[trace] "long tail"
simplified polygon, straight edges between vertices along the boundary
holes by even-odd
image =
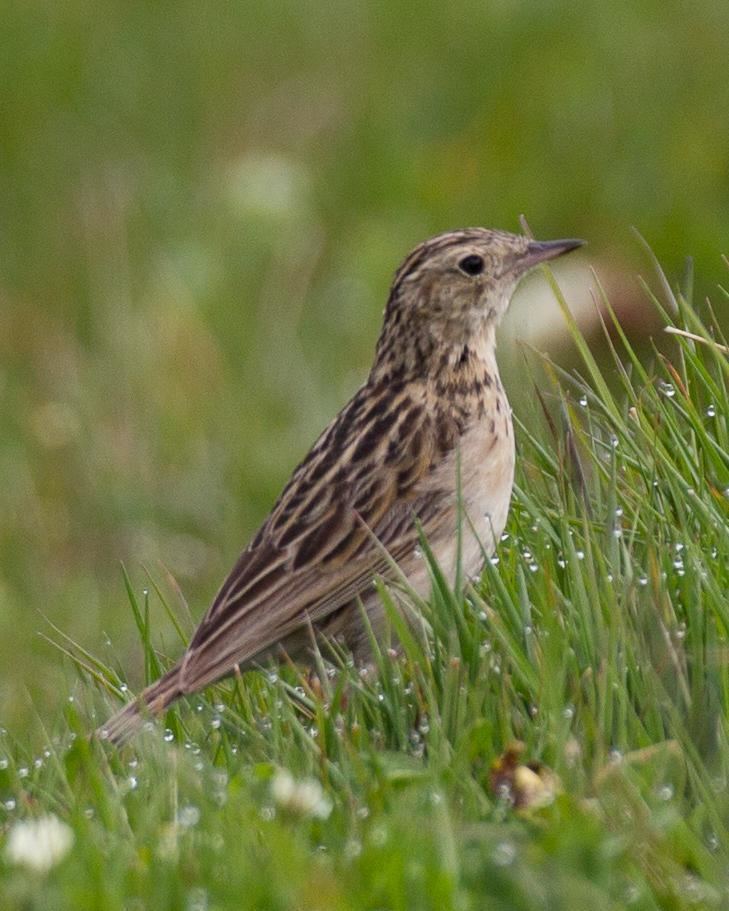
[[[180,673],[181,665],[177,664],[158,680],[142,691],[138,697],[115,714],[105,723],[97,729],[96,736],[103,740],[109,741],[118,746],[124,743],[139,730],[148,718],[161,715],[173,701],[183,694],[180,684]]]

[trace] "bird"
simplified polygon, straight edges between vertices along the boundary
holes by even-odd
[[[151,684],[96,731],[100,738],[118,745],[126,741],[148,717],[159,716],[178,698],[196,692],[229,675],[276,660],[311,661],[315,642],[336,640],[349,650],[357,663],[366,662],[371,650],[370,628],[376,637],[383,636],[388,623],[376,580],[389,581],[398,573],[419,596],[428,597],[431,577],[419,545],[422,534],[447,579],[477,576],[503,534],[511,497],[516,457],[511,412],[496,363],[496,329],[520,280],[536,266],[582,246],[585,241],[570,239],[541,242],[505,231],[476,227],[440,233],[415,247],[397,269],[389,293],[371,370],[364,383],[323,431],[294,472],[270,512],[227,576],[179,660],[156,682]]]

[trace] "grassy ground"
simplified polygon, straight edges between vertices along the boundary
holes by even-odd
[[[520,428],[517,488],[507,533],[476,590],[450,592],[433,565],[434,595],[423,609],[429,631],[424,640],[406,636],[402,655],[381,651],[378,672],[367,679],[345,664],[332,676],[323,667],[317,684],[298,678],[293,669],[247,674],[181,706],[122,752],[101,748],[84,736],[109,709],[108,693],[122,689],[124,675],[110,648],[99,657],[84,654],[58,631],[49,633],[75,656],[81,673],[65,712],[37,753],[10,732],[0,741],[0,816],[5,834],[0,880],[2,909],[355,909],[640,909],[725,908],[729,902],[729,747],[726,721],[729,710],[729,356],[714,345],[678,338],[671,355],[644,369],[606,310],[613,366],[602,373],[578,333],[584,379],[535,362],[535,394],[544,404],[545,417]],[[49,872],[29,872],[8,848],[19,819],[57,815],[73,832],[73,845]],[[157,619],[171,612],[184,640],[191,622],[165,579],[149,595],[129,586],[150,676],[159,668]],[[662,319],[711,340],[712,314],[666,296]],[[163,650],[177,654],[182,644],[169,640]]]
[[[729,202],[729,145],[721,128],[729,108],[729,4],[552,0],[549,4],[431,0],[327,4],[229,3],[10,2],[4,4],[0,146],[0,725],[8,730],[0,743],[0,908],[109,907],[484,907],[597,907],[725,905],[724,761],[726,534],[726,358],[711,349],[661,336],[666,362],[649,350],[648,301],[631,277],[645,266],[626,226],[637,225],[673,277],[688,252],[696,258],[696,301],[710,294],[726,332],[726,297],[714,291]],[[520,473],[508,534],[476,600],[444,595],[434,606],[434,654],[425,659],[413,643],[402,660],[385,662],[381,681],[343,680],[342,705],[295,680],[251,675],[237,693],[223,687],[168,720],[181,748],[152,733],[118,758],[69,740],[105,716],[110,704],[88,675],[76,682],[61,654],[38,631],[63,643],[63,632],[96,656],[95,677],[137,690],[160,656],[175,656],[192,627],[171,572],[197,618],[312,438],[365,376],[390,275],[408,248],[433,232],[470,223],[514,229],[523,210],[539,237],[582,236],[639,355],[637,364],[612,331],[628,373],[619,371],[605,339],[589,338],[602,371],[582,361],[584,384],[529,356],[534,385],[508,343],[541,321],[540,300],[523,293],[499,348],[504,378],[520,420]],[[19,821],[51,812],[74,831],[74,847],[58,868],[33,876],[10,860],[23,854]],[[539,794],[539,781],[507,764],[493,783],[490,766],[517,737],[525,744],[522,761],[540,760],[562,780],[562,795],[542,810],[512,811],[503,784]],[[118,562],[123,561],[141,619],[144,661]],[[291,793],[282,768],[325,789]],[[539,345],[565,366],[558,330]],[[703,332],[661,292],[672,319]],[[538,409],[536,384],[553,424]]]

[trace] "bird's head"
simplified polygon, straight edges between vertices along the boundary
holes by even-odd
[[[383,329],[378,348],[378,357],[382,356],[401,340],[406,348],[409,339],[426,357],[428,350],[472,345],[477,338],[493,338],[493,331],[506,310],[518,282],[534,267],[581,246],[585,242],[575,239],[540,242],[506,232],[481,228],[470,228],[438,235],[416,247],[405,259],[396,273],[385,312]]]

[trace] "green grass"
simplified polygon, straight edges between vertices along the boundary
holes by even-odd
[[[642,366],[605,302],[606,338],[614,356],[611,368],[603,373],[569,319],[587,379],[565,373],[548,361],[533,361],[535,396],[545,407],[520,428],[518,478],[507,534],[475,591],[451,592],[433,564],[433,596],[423,609],[430,632],[426,639],[404,635],[401,655],[379,650],[376,674],[363,676],[345,662],[333,675],[322,665],[318,682],[299,678],[293,668],[246,674],[174,709],[165,721],[119,753],[89,740],[86,735],[110,710],[108,693],[124,689],[124,672],[110,650],[99,658],[84,652],[57,630],[48,633],[75,657],[79,678],[41,753],[29,753],[18,732],[4,732],[0,744],[0,819],[5,830],[24,818],[54,813],[71,827],[76,838],[69,855],[47,874],[33,874],[0,859],[0,905],[4,909],[349,909],[644,909],[725,908],[729,902],[729,746],[727,736],[729,698],[729,357],[710,341],[718,332],[708,309],[703,317],[681,297],[658,306],[665,321],[708,339],[707,345],[679,338],[670,356],[656,354],[652,368]],[[190,620],[166,579],[142,593],[125,577],[149,677],[169,660],[155,651],[159,619],[171,614],[181,641],[189,634]],[[513,790],[493,787],[492,767],[516,739],[524,744],[520,759],[546,765],[561,782],[545,805],[516,809]],[[332,812],[310,813],[291,800],[277,801],[272,783],[282,771],[319,782]],[[163,651],[178,655],[183,642],[170,641]]]

